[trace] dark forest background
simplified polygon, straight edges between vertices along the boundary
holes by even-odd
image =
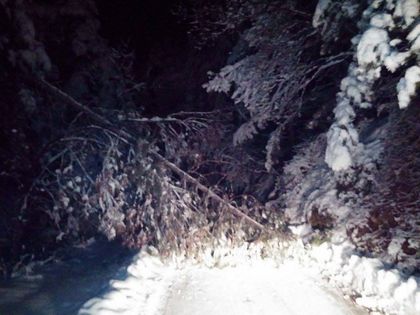
[[[411,273],[419,270],[420,130],[418,96],[407,110],[399,111],[394,88],[401,73],[385,71],[373,86],[375,107],[356,110],[355,125],[365,146],[378,144],[378,159],[363,165],[354,165],[349,171],[333,172],[324,161],[328,131],[334,120],[337,93],[354,54],[350,40],[360,31],[357,24],[367,4],[362,1],[345,1],[354,8],[350,16],[338,5],[331,6],[321,26],[314,27],[312,21],[317,1],[259,1],[243,0],[227,1],[73,0],[45,1],[0,0],[0,7],[0,166],[0,272],[8,277],[30,261],[49,257],[57,248],[85,244],[94,238],[116,239],[126,246],[139,248],[146,244],[156,246],[163,254],[173,250],[194,254],[223,237],[231,240],[251,242],[264,237],[290,237],[289,227],[305,224],[311,228],[304,241],[317,242],[330,239],[336,233],[344,233],[365,255],[378,257]],[[211,190],[204,191],[184,175],[168,167],[168,161]],[[399,249],[391,254],[387,249],[397,236]],[[345,206],[353,211],[343,216],[337,209]],[[268,231],[262,231],[247,218],[262,224]],[[223,202],[211,197],[214,192]]]

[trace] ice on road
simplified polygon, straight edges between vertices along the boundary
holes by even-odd
[[[335,293],[322,286],[321,282],[315,278],[307,275],[303,269],[297,265],[289,264],[274,266],[268,263],[261,263],[257,265],[238,267],[230,267],[221,269],[196,267],[181,271],[170,288],[163,314],[168,315],[258,315],[339,315],[368,314],[356,308],[347,301]]]

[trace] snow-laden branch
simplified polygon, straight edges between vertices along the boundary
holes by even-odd
[[[348,75],[341,81],[341,90],[337,95],[337,105],[334,111],[335,120],[328,134],[328,143],[325,160],[328,165],[335,171],[344,171],[359,164],[366,156],[363,145],[359,143],[358,133],[353,123],[356,116],[354,108],[369,108],[373,106],[374,100],[374,84],[382,76],[384,68],[393,73],[401,68],[410,66],[410,63],[417,63],[407,69],[397,85],[399,108],[406,108],[416,95],[416,91],[420,83],[420,69],[419,65],[420,49],[420,27],[418,23],[420,5],[418,0],[397,0],[385,1],[377,0],[369,2],[369,6],[364,12],[359,23],[360,34],[352,39],[354,55],[354,62],[349,66]],[[332,0],[320,0],[313,21],[314,26],[320,29],[321,33],[325,33],[326,19],[335,5]]]

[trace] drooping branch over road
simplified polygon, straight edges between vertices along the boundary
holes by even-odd
[[[110,128],[121,137],[122,137],[127,141],[132,142],[137,138],[125,130],[119,128],[115,128],[115,125],[111,121],[88,108],[60,89],[41,78],[27,77],[24,80],[31,85],[57,100],[80,111],[82,111],[97,122]],[[266,231],[266,227],[261,224],[225,200],[212,190],[201,183],[196,179],[173,163],[168,160],[156,151],[149,151],[153,158],[162,163],[165,167],[195,186],[199,190],[206,194],[218,203],[226,207],[233,214],[243,219],[250,224],[262,231]]]

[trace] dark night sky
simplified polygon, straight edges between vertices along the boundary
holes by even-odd
[[[186,28],[179,23],[176,18],[171,12],[172,8],[176,5],[177,1],[165,0],[146,0],[142,1],[136,0],[126,0],[122,1],[108,0],[101,0],[96,2],[99,9],[103,35],[110,41],[111,45],[117,44],[125,39],[129,39],[140,55],[147,54],[151,46],[158,42],[170,37],[180,40],[186,39]]]
[[[142,1],[136,0],[117,1],[113,0],[97,0],[101,25],[101,35],[106,38],[111,46],[117,47],[122,43],[128,44],[136,53],[135,71],[138,81],[148,82],[148,92],[142,96],[143,103],[147,105],[145,114],[152,115],[166,115],[174,111],[191,109],[182,107],[188,102],[200,110],[208,109],[213,104],[212,97],[207,94],[201,86],[207,79],[208,70],[216,71],[223,66],[234,42],[225,38],[215,45],[201,51],[196,50],[187,33],[189,26],[183,23],[173,12],[176,7],[182,0],[146,0]]]

